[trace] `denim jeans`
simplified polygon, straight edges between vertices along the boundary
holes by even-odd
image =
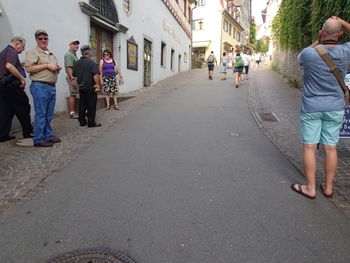
[[[53,117],[56,98],[56,90],[55,86],[53,86],[40,82],[36,81],[32,81],[30,88],[31,93],[33,98],[35,113],[35,118],[34,131],[35,135],[33,139],[34,143],[37,143],[43,141],[47,141],[53,134],[51,126],[51,121]]]

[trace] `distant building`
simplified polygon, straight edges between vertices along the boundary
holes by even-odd
[[[249,44],[250,25],[251,15],[251,0],[238,1],[228,0],[198,0],[196,6],[193,10],[193,19],[192,23],[193,37],[193,53],[196,59],[206,58],[212,50],[219,57],[224,51],[228,52],[237,45],[247,48]]]
[[[125,84],[120,88],[121,92],[131,91],[154,84],[166,78],[191,68],[191,40],[192,0],[149,0],[145,1],[131,0],[63,0],[57,1],[37,0],[33,1],[23,0],[1,0],[0,5],[0,47],[4,48],[14,35],[21,35],[27,39],[26,51],[37,45],[34,38],[35,29],[44,28],[49,33],[49,48],[57,57],[61,65],[64,64],[63,57],[68,48],[68,43],[73,40],[79,40],[81,44],[89,44],[93,49],[93,59],[98,63],[101,58],[102,51],[107,48],[112,50],[116,59],[120,65],[125,78]],[[66,108],[66,97],[69,93],[65,77],[65,73],[62,69],[57,84],[57,95],[56,112],[64,112]],[[23,62],[25,54],[23,54],[20,58]]]
[[[273,51],[273,42],[271,38],[272,34],[272,22],[278,11],[282,0],[268,0],[266,4],[266,6],[262,11],[261,9],[261,13],[263,24],[257,26],[257,34],[256,36],[257,40],[262,40],[269,44],[269,52],[268,50],[269,55],[271,55]]]

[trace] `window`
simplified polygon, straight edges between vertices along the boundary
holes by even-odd
[[[173,72],[174,55],[175,52],[172,48],[171,50],[171,55],[170,64],[170,68]]]
[[[228,32],[228,21],[226,20],[224,20],[223,26],[223,30],[226,32]]]
[[[232,33],[232,24],[230,22],[229,27],[229,35],[233,34]]]
[[[161,59],[160,63],[162,67],[165,67],[165,60],[166,48],[166,44],[163,42],[161,42]]]
[[[196,31],[201,30],[203,30],[203,19],[195,19],[197,20],[193,20],[192,23],[192,29]]]
[[[237,36],[236,37],[237,41],[241,41],[240,40],[241,35],[240,32],[237,32]]]
[[[205,5],[205,0],[198,0],[196,6],[199,7],[204,7]]]
[[[236,38],[236,29],[234,27],[233,32],[233,38]]]

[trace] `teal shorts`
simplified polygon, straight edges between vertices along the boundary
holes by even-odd
[[[322,112],[300,113],[300,121],[301,139],[303,144],[320,144],[332,146],[336,146],[339,139],[339,134],[341,126],[343,121],[344,111],[332,111],[328,112]]]

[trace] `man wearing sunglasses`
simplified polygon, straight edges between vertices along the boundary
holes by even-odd
[[[35,147],[52,147],[54,143],[58,143],[62,141],[54,135],[51,126],[51,121],[53,117],[56,98],[56,89],[55,85],[57,81],[58,75],[61,69],[57,59],[53,53],[48,50],[48,43],[49,39],[46,31],[42,29],[38,29],[35,33],[35,37],[37,44],[37,46],[29,51],[26,56],[24,64],[26,70],[30,75],[31,82],[30,89],[33,99],[35,111],[35,125],[33,142]]]

